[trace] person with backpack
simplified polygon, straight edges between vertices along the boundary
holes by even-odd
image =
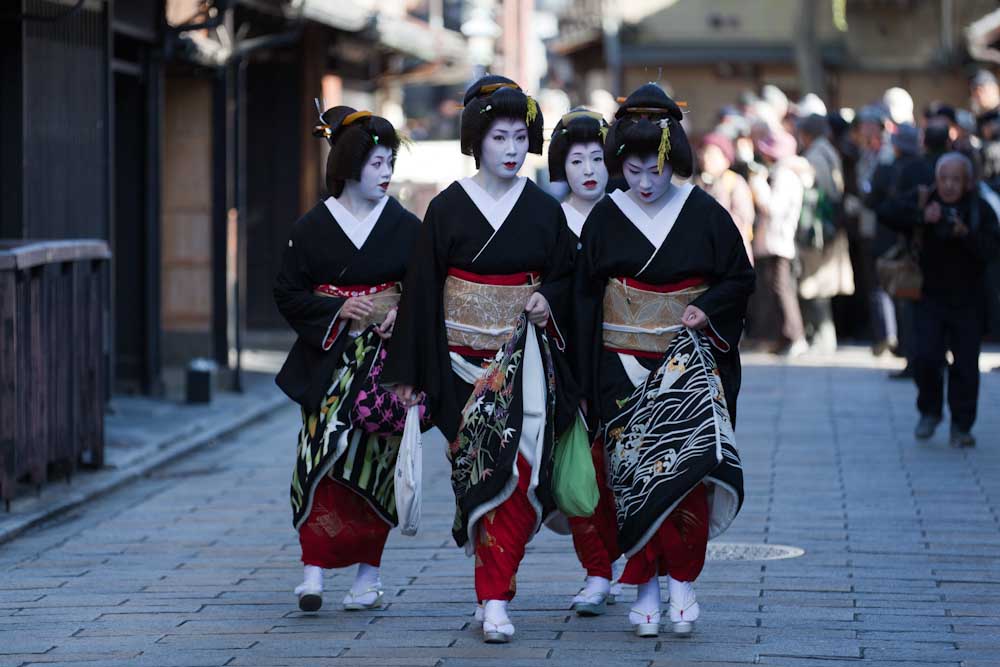
[[[844,189],[843,170],[839,154],[828,138],[830,130],[826,116],[812,114],[799,119],[796,127],[802,155],[814,170],[814,184],[805,195],[798,242],[801,271],[799,286],[802,312],[811,336],[811,348],[824,353],[836,352],[837,336],[833,320],[832,297],[854,294],[854,278],[847,235],[839,225]]]

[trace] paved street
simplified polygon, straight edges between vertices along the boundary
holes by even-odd
[[[440,441],[425,442],[424,528],[417,538],[392,535],[383,565],[389,605],[380,612],[342,612],[338,604],[354,573],[328,575],[326,605],[317,616],[298,612],[292,590],[302,574],[286,496],[298,417],[292,407],[180,462],[0,547],[0,667],[34,664],[187,666],[246,665],[610,665],[785,665],[799,667],[894,665],[997,666],[1000,662],[1000,394],[1000,374],[985,375],[976,451],[949,450],[944,427],[932,442],[917,444],[910,435],[915,418],[912,386],[885,381],[884,371],[859,364],[834,367],[753,365],[746,369],[737,436],[747,474],[747,504],[723,542],[789,545],[805,549],[803,557],[765,561],[711,560],[698,586],[703,616],[692,639],[639,640],[629,633],[625,617],[632,592],[605,617],[581,620],[565,609],[584,578],[568,539],[545,531],[532,544],[518,580],[520,593],[511,608],[518,635],[510,646],[485,646],[473,624],[472,564],[450,543],[451,495]],[[715,555],[736,552],[716,545]]]

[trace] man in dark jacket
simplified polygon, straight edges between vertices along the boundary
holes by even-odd
[[[946,153],[937,161],[935,187],[926,197],[915,191],[880,208],[884,222],[913,235],[920,243],[920,263],[924,280],[922,295],[915,308],[915,377],[918,390],[917,406],[921,416],[914,435],[920,439],[930,439],[941,420],[943,411],[945,355],[951,349],[954,361],[948,369],[948,402],[951,415],[951,446],[970,447],[976,444],[971,429],[976,417],[979,383],[979,357],[985,322],[986,286],[986,267],[1000,252],[1000,224],[991,207],[978,195],[971,160],[959,153]]]

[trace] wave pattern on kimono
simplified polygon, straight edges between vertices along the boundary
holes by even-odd
[[[539,355],[544,379],[544,414],[542,421],[541,448],[532,464],[532,484],[527,493],[536,513],[534,534],[543,519],[554,507],[551,489],[555,437],[556,379],[549,338],[545,332],[529,324],[523,312],[516,321],[513,333],[475,380],[473,390],[462,412],[461,424],[457,438],[449,445],[448,456],[452,466],[451,480],[456,501],[453,535],[457,545],[472,553],[474,541],[469,538],[481,517],[504,502],[514,490],[518,482],[516,463],[526,417],[522,381],[532,354]]]
[[[685,328],[671,343],[665,354],[663,363],[644,380],[627,399],[619,402],[620,412],[605,425],[605,439],[610,465],[611,485],[615,495],[620,547],[627,558],[640,551],[672,511],[690,491],[703,482],[709,486],[710,539],[726,530],[740,510],[743,500],[743,473],[719,373],[714,358],[702,336]]]
[[[381,339],[370,326],[366,331],[349,342],[317,412],[308,413],[303,409],[303,426],[299,433],[296,463],[291,485],[291,499],[294,526],[298,530],[309,516],[315,492],[320,480],[327,475],[351,489],[367,501],[383,521],[394,527],[397,523],[394,489],[395,465],[407,408],[390,392],[381,388],[378,381],[386,355]]]

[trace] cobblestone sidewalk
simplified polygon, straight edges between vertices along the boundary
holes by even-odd
[[[747,368],[737,435],[747,473],[747,504],[723,542],[791,545],[806,550],[799,558],[767,561],[711,560],[698,586],[703,615],[693,638],[640,640],[629,634],[626,617],[632,592],[604,618],[580,619],[566,609],[584,577],[567,538],[544,531],[532,544],[519,576],[519,594],[511,609],[518,633],[510,646],[485,646],[473,624],[472,562],[450,544],[451,494],[440,440],[426,441],[424,528],[416,539],[392,535],[382,569],[389,603],[385,611],[346,613],[337,605],[353,573],[328,575],[326,605],[315,617],[298,612],[292,591],[302,573],[286,496],[298,415],[291,407],[229,439],[0,546],[0,667],[31,664],[184,667],[231,665],[552,665],[783,665],[802,667],[933,665],[992,667],[1000,664],[1000,414],[1000,375],[985,376],[976,451],[949,450],[944,429],[929,443],[913,442],[913,388],[884,380],[884,371],[853,367],[790,367],[761,365]],[[740,551],[716,546],[716,556]]]

